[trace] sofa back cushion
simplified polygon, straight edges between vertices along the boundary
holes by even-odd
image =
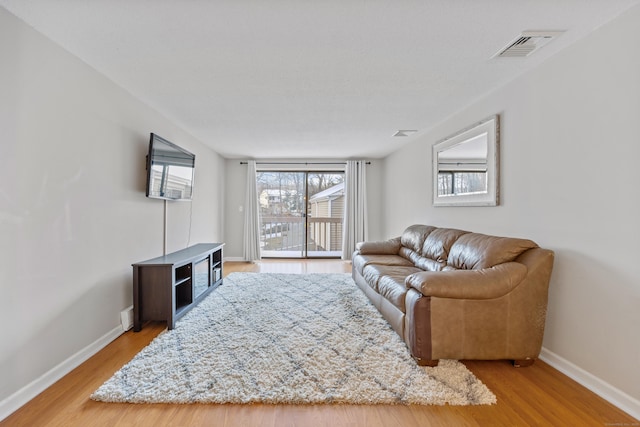
[[[410,261],[415,265],[417,265],[421,256],[420,252],[426,238],[436,227],[417,224],[408,227],[401,236],[401,247],[397,254]]]
[[[440,228],[436,229],[427,236],[422,247],[421,252],[422,256],[440,263],[446,264],[450,250],[453,244],[461,235],[469,233],[468,231],[458,230],[459,229]]]
[[[451,247],[446,266],[457,269],[479,269],[492,267],[501,263],[513,261],[521,254],[530,249],[538,247],[536,243],[530,240],[514,238],[491,236],[478,233],[468,233],[460,236]]]
[[[427,236],[437,228],[432,226],[422,225],[417,224],[408,227],[403,233],[401,237],[401,245],[415,252],[420,252]]]
[[[406,229],[401,238],[401,247],[398,254],[410,261],[417,267],[423,270],[430,271],[440,271],[446,266],[448,254],[452,245],[459,236],[469,232],[455,229],[437,228],[432,226],[422,225],[412,225]]]
[[[429,258],[418,256],[414,262],[414,265],[422,270],[427,271],[441,271],[447,264],[444,262],[433,260]]]

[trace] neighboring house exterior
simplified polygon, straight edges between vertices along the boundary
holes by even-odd
[[[280,216],[286,213],[287,215],[292,212],[291,206],[296,204],[298,196],[298,192],[294,189],[291,190],[287,189],[265,189],[260,192],[259,199],[260,209],[263,216]]]
[[[345,200],[344,193],[344,183],[341,183],[320,192],[310,197],[309,202],[309,238],[315,242],[316,250],[335,251],[340,251],[342,247],[342,226]]]

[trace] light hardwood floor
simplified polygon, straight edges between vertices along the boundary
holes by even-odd
[[[639,422],[541,361],[528,368],[515,368],[505,361],[464,361],[465,365],[496,394],[498,403],[490,406],[432,406],[268,405],[220,405],[122,404],[100,403],[89,400],[89,395],[165,328],[164,323],[148,323],[139,333],[127,332],[16,412],[1,422],[0,426],[193,426],[369,426],[610,426],[619,425],[640,426]],[[255,264],[228,262],[224,265],[225,275],[237,271],[297,273],[348,272],[352,266],[347,262],[330,260],[286,261],[265,260]]]

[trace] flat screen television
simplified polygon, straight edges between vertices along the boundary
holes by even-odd
[[[179,201],[187,201],[192,200],[195,168],[195,155],[163,138],[151,132],[147,162],[147,177],[146,196],[150,198]]]

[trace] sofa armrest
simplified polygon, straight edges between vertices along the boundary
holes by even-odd
[[[380,241],[360,242],[356,244],[356,251],[363,255],[368,254],[379,254],[394,255],[398,253],[400,249],[401,245],[400,240],[400,237],[384,241]]]
[[[408,276],[405,281],[407,288],[414,288],[426,296],[459,299],[494,299],[506,295],[520,284],[527,274],[527,268],[522,264],[515,262],[508,262],[489,268],[474,270],[427,271],[415,273]]]

